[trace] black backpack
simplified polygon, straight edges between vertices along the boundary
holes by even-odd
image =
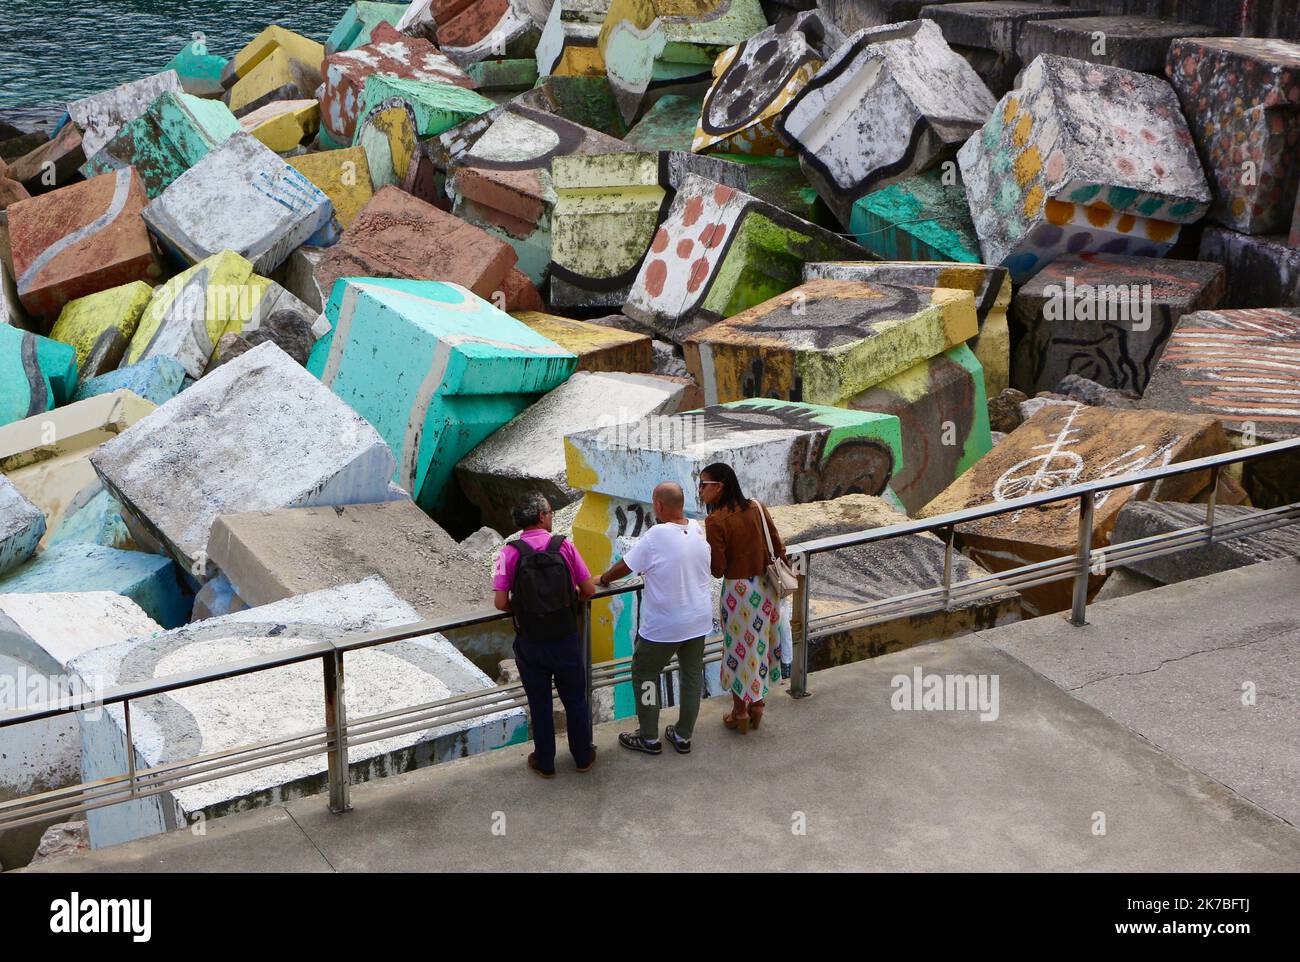
[[[566,538],[562,534],[554,534],[542,550],[535,549],[521,538],[508,543],[519,555],[510,592],[511,606],[517,631],[530,640],[555,641],[574,636],[578,629],[573,582],[569,567],[560,550]]]

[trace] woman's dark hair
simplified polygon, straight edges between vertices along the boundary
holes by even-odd
[[[709,513],[717,509],[728,507],[738,510],[743,510],[748,504],[748,500],[743,493],[740,483],[734,471],[727,463],[715,462],[705,467],[700,474],[707,474],[710,480],[721,482],[722,486],[722,493],[720,499],[709,507]]]

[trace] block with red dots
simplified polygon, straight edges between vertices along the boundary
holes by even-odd
[[[722,185],[694,174],[685,177],[664,221],[657,230],[630,291],[623,312],[653,329],[661,337],[679,343],[704,327],[800,285],[805,261],[866,259],[869,255],[860,247],[834,233],[800,219],[731,186]]]
[[[1300,175],[1300,44],[1276,39],[1219,37],[1177,39],[1171,44],[1165,70],[1180,101],[1214,195],[1208,218],[1237,231],[1250,234],[1285,234],[1290,227]]]

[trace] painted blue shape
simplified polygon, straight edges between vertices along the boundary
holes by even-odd
[[[185,378],[185,368],[179,361],[168,355],[155,355],[143,361],[89,379],[81,383],[72,398],[73,402],[122,389],[126,389],[159,406],[179,393]]]

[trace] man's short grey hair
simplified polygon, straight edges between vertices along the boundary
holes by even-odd
[[[521,529],[539,524],[541,515],[551,510],[549,502],[541,493],[533,492],[523,497],[512,509],[512,514],[515,524]]]

